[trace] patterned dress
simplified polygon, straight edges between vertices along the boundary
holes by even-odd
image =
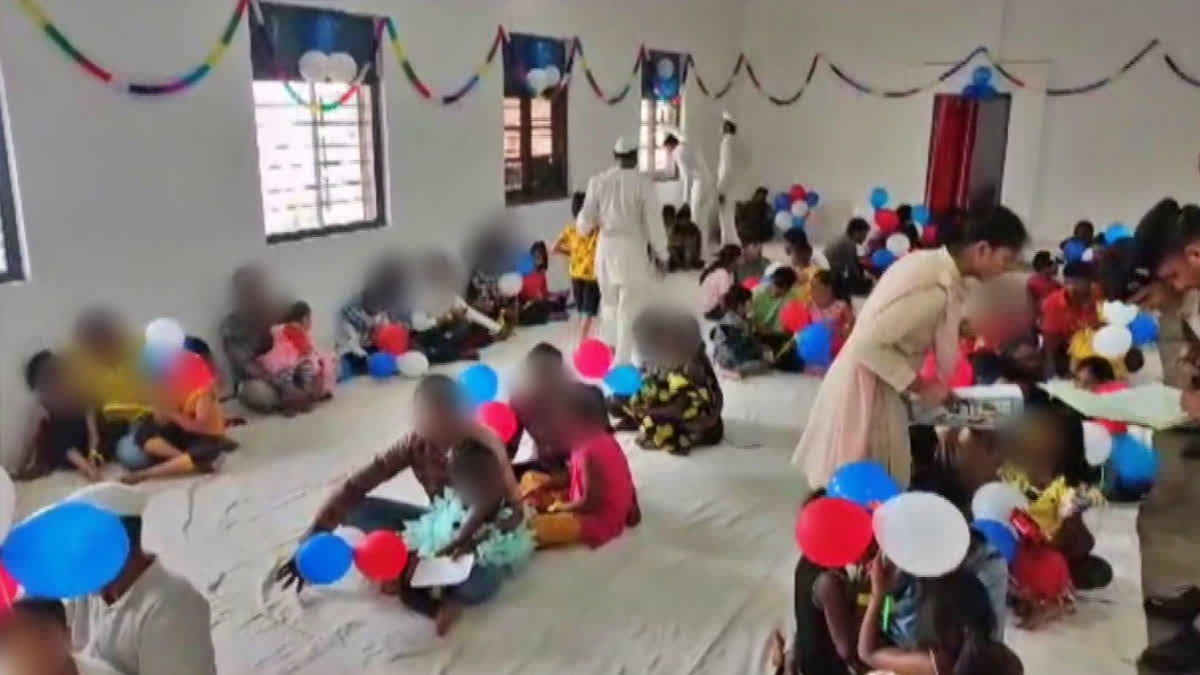
[[[644,372],[642,388],[628,403],[629,410],[639,423],[639,445],[647,449],[661,450],[674,454],[687,455],[694,447],[717,444],[722,440],[724,431],[721,416],[723,397],[719,382],[707,356],[702,348],[690,362],[679,368],[648,369]]]

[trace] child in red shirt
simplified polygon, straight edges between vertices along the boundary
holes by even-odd
[[[1044,340],[1044,349],[1047,359],[1047,372],[1054,372],[1056,363],[1060,360],[1075,333],[1084,329],[1094,329],[1100,326],[1098,304],[1101,299],[1100,294],[1093,281],[1093,271],[1090,265],[1080,262],[1073,262],[1066,265],[1063,271],[1065,286],[1047,296],[1041,304],[1039,321]]]
[[[1063,287],[1057,280],[1058,264],[1050,252],[1044,250],[1036,253],[1032,261],[1034,272],[1027,282],[1027,290],[1035,307],[1039,307],[1047,296]]]
[[[547,246],[543,241],[536,241],[531,245],[530,253],[534,261],[534,270],[524,277],[519,297],[518,321],[522,325],[539,325],[552,321],[566,319],[566,299],[563,293],[549,293],[547,279],[548,262],[549,258]]]

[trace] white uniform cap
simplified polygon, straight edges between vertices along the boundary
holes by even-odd
[[[731,113],[725,110],[722,114],[722,119],[726,122],[737,124],[736,120]]]
[[[119,517],[141,517],[147,507],[148,497],[146,493],[133,487],[118,482],[101,482],[84,487],[69,496],[65,501],[82,502],[103,510],[108,511]]]
[[[677,127],[668,127],[663,128],[664,138],[672,136],[676,138],[681,143],[685,142],[686,139],[682,131]]]
[[[620,155],[627,154],[634,152],[638,149],[636,145],[627,138],[623,136],[617,139],[614,145],[613,152]]]

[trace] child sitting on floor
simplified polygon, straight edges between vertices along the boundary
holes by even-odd
[[[519,306],[516,299],[506,297],[501,292],[499,286],[499,278],[511,270],[514,251],[510,247],[510,243],[507,234],[499,228],[493,227],[479,237],[470,258],[468,280],[464,294],[465,301],[472,307],[484,315],[498,322],[503,326],[512,327],[516,322]],[[507,338],[509,333],[505,332],[503,337]]]
[[[572,383],[569,387],[560,407],[561,422],[570,439],[569,477],[564,501],[555,501],[532,519],[531,525],[540,547],[560,546],[581,543],[596,548],[618,537],[626,528],[640,524],[641,515],[631,471],[626,456],[612,434],[603,393],[596,387],[581,383]],[[563,486],[547,475],[529,471],[522,480],[523,489],[535,488],[539,484],[543,491]]]
[[[311,336],[312,324],[311,308],[304,301],[298,301],[289,308],[284,318],[284,322],[271,328],[272,345],[269,351],[258,357],[259,363],[272,377],[287,378],[296,382],[316,400],[332,398],[337,372],[332,354],[324,353],[316,347]]]
[[[117,437],[112,435],[112,425],[104,422],[96,410],[89,406],[82,392],[71,380],[62,359],[48,349],[34,355],[25,366],[25,379],[30,391],[35,394],[39,408],[39,416],[30,445],[25,465],[17,475],[18,479],[32,479],[57,469],[75,469],[87,482],[102,480],[101,467],[111,458]]]
[[[642,387],[625,405],[628,416],[639,425],[639,445],[645,449],[662,450],[672,454],[686,455],[695,447],[718,444],[725,434],[721,414],[723,406],[723,393],[708,356],[695,319],[687,314],[650,310],[651,314],[641,327],[637,348],[644,361]]]
[[[795,270],[788,266],[781,266],[755,290],[752,300],[751,321],[758,339],[773,351],[775,367],[786,372],[802,372],[805,367],[794,349],[794,336],[783,327],[780,316],[784,307],[790,303],[800,301],[795,289],[797,278]]]
[[[225,435],[226,423],[214,386],[215,378],[205,367],[205,371],[169,376],[158,388],[154,413],[141,417],[135,424],[131,435],[137,454],[126,448],[119,449],[119,458],[129,471],[120,479],[125,483],[134,484],[150,479],[214,471],[223,453],[234,446]]]
[[[721,373],[735,379],[768,371],[771,367],[772,352],[757,341],[749,319],[751,292],[740,286],[731,286],[726,293],[721,306],[722,313],[710,333],[710,339],[713,345],[713,360]]]
[[[375,266],[369,274],[363,290],[341,308],[337,352],[348,360],[353,371],[357,373],[365,373],[367,369],[366,358],[378,350],[375,340],[377,329],[387,324],[407,324],[410,318],[407,311],[402,310],[405,276],[400,264],[391,260],[385,260]]]
[[[0,653],[4,653],[5,675],[120,675],[117,670],[103,662],[72,654],[71,630],[68,624],[66,608],[60,600],[25,597],[15,601],[0,619]]]
[[[734,267],[733,272],[736,283],[740,284],[750,279],[761,280],[771,262],[763,256],[763,244],[762,240],[743,238],[741,245],[741,255]]]
[[[565,473],[566,461],[569,451],[566,435],[558,416],[546,413],[560,402],[571,384],[571,377],[564,365],[563,356],[560,350],[548,343],[539,343],[532,348],[525,358],[522,376],[511,399],[511,405],[517,421],[517,429],[508,445],[509,457],[515,458],[523,437],[527,434],[534,444],[534,459],[514,466],[514,471],[519,477],[531,469],[550,474]]]
[[[786,249],[792,269],[796,272],[795,297],[805,303],[810,301],[810,284],[812,276],[820,269],[813,264],[813,249],[803,228],[793,227],[784,233]]]
[[[575,220],[582,208],[585,197],[585,192],[574,192],[571,205],[572,219],[560,234],[554,246],[554,251],[568,256],[568,273],[571,280],[572,292],[576,310],[581,319],[580,332],[580,343],[591,336],[592,321],[599,315],[600,299],[600,290],[595,271],[595,253],[598,240],[599,228],[595,229],[586,237],[580,237],[575,228]]]
[[[741,250],[739,246],[731,244],[725,244],[718,252],[714,260],[700,273],[701,297],[701,314],[708,320],[715,321],[719,319],[725,311],[723,305],[725,296],[731,287],[735,285],[734,269],[741,255]]]
[[[1063,287],[1057,280],[1058,264],[1050,251],[1037,251],[1032,260],[1033,273],[1027,281],[1027,292],[1034,307],[1040,307],[1043,300],[1048,296]]]
[[[478,349],[489,344],[506,330],[499,323],[472,307],[457,292],[454,268],[448,257],[441,253],[432,253],[425,261],[422,284],[414,304],[411,339],[433,364],[447,363],[459,360],[478,360]]]
[[[698,269],[703,267],[701,250],[702,246],[702,235],[696,224],[692,222],[692,213],[689,205],[682,205],[667,225],[669,258],[668,267],[670,271],[689,269]],[[664,210],[664,220],[666,224],[668,213]]]
[[[849,302],[837,298],[835,291],[835,277],[830,270],[816,270],[812,275],[809,283],[810,291],[809,313],[813,322],[823,321],[829,324],[833,332],[833,346],[832,353],[836,356],[849,336],[855,321],[854,312]]]
[[[534,271],[524,277],[519,297],[518,322],[523,326],[541,325],[551,321],[566,320],[566,296],[561,293],[551,293],[548,288],[547,275],[549,261],[547,246],[543,241],[535,241],[529,249],[534,262]]]

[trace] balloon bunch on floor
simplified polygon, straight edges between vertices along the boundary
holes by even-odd
[[[835,568],[864,562],[873,541],[878,543],[880,551],[902,571],[919,578],[939,577],[955,570],[966,556],[970,540],[969,528],[963,514],[945,498],[930,492],[902,492],[880,464],[864,461],[844,465],[831,478],[825,495],[806,504],[799,513],[795,531],[797,545],[806,559],[822,567]]]
[[[1123,359],[1132,348],[1145,346],[1156,341],[1159,334],[1158,324],[1154,317],[1136,306],[1117,301],[1106,301],[1101,306],[1100,315],[1105,324],[1092,335],[1092,350],[1098,355],[1107,359]]]
[[[131,546],[127,532],[119,517],[111,512],[80,501],[67,501],[40,510],[10,530],[15,510],[15,490],[8,474],[0,469],[0,563],[0,608],[7,609],[17,597],[19,585],[28,596],[59,599],[66,599],[98,592],[116,578],[125,565]]]
[[[314,585],[330,585],[338,582],[349,572],[352,565],[367,579],[381,583],[391,582],[399,578],[408,562],[409,550],[403,539],[397,533],[386,530],[378,530],[361,537],[349,537],[347,533],[320,532],[308,537],[298,549],[295,558],[297,570],[305,581]]]
[[[813,321],[810,311],[802,300],[792,300],[783,306],[780,313],[780,324],[786,332],[793,334],[793,338],[782,349],[794,348],[806,366],[825,368],[831,364],[840,346],[836,343],[833,329],[829,321]],[[746,289],[752,291],[762,282],[758,279],[748,279],[742,282]],[[763,279],[769,279],[780,264],[776,263],[768,267],[764,274]]]
[[[1158,469],[1158,457],[1152,446],[1151,431],[1143,428],[1130,427],[1123,423],[1106,420],[1083,421],[1083,433],[1085,456],[1090,465],[1101,468],[1102,475],[1101,484],[1110,483],[1120,491],[1129,494],[1144,494],[1152,485]],[[1110,477],[1106,481],[1105,472]]]
[[[411,348],[410,336],[407,328],[402,324],[389,322],[381,324],[374,329],[372,339],[378,350],[367,357],[367,374],[376,379],[387,379],[398,375],[408,378],[417,378],[428,372],[430,365],[428,358],[421,352]],[[349,367],[343,366],[344,373],[350,371]]]
[[[884,247],[877,250],[871,255],[871,263],[877,270],[882,271],[911,250],[913,243],[906,234],[899,229],[907,223],[901,223],[897,211],[888,207],[892,197],[885,187],[875,187],[870,192],[869,201],[874,213],[874,222],[880,233],[886,236]],[[911,223],[916,229],[920,241],[928,246],[937,243],[937,227],[930,224],[930,212],[925,205],[915,205],[911,211]]]
[[[818,191],[806,189],[802,184],[794,184],[788,190],[777,193],[773,198],[772,205],[775,209],[774,224],[781,233],[793,228],[805,228],[808,216],[812,210],[818,207],[821,201]]]

